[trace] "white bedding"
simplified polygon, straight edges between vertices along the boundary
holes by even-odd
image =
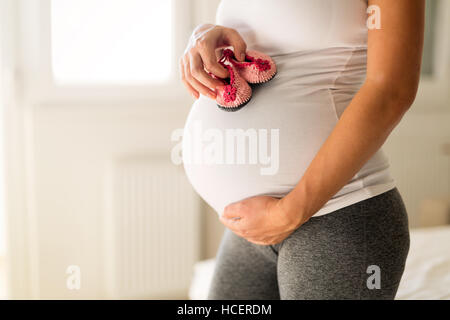
[[[396,299],[404,300],[411,299],[450,299],[450,226],[443,226],[430,228],[416,229],[411,229],[411,244],[404,274],[397,293]],[[193,277],[189,292],[190,299],[199,300],[206,299],[214,268],[215,259],[209,259],[198,262],[195,266]]]
[[[404,274],[397,293],[397,299],[427,299],[446,300],[450,299],[450,226],[437,227],[420,229],[413,229],[411,232],[411,244]]]

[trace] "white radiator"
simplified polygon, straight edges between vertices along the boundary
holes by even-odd
[[[167,158],[155,161],[154,157],[125,159],[116,162],[108,169],[107,190],[107,207],[105,219],[105,245],[106,259],[105,272],[108,295],[115,299],[126,298],[139,298],[156,299],[183,295],[188,290],[193,273],[193,265],[200,259],[201,237],[200,204],[199,199],[184,175],[183,168],[170,163]]]

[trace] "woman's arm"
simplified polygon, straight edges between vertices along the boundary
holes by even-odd
[[[381,29],[368,30],[368,43],[367,76],[364,84],[343,113],[334,129],[313,160],[295,189],[283,199],[282,204],[290,211],[299,210],[303,220],[298,221],[299,225],[309,218],[316,212],[354,176],[374,153],[381,147],[391,132],[414,101],[419,83],[423,44],[425,0],[370,0],[368,4],[380,6],[381,18]]]
[[[230,205],[225,208],[221,221],[234,232],[252,242],[259,244],[271,244],[280,242],[312,216],[355,175],[368,160],[383,144],[391,132],[414,101],[419,81],[423,43],[425,0],[370,0],[369,5],[378,5],[381,13],[381,29],[368,30],[368,52],[366,81],[341,116],[337,124],[312,161],[299,182],[291,192],[280,200],[270,197],[253,197]]]

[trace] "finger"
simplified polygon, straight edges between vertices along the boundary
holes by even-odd
[[[225,36],[228,43],[230,45],[233,47],[235,56],[236,56],[237,60],[242,61],[246,60],[245,59],[245,55],[247,47],[246,43],[245,42],[241,36],[236,30],[229,28],[225,30]]]
[[[231,218],[229,219],[222,216],[220,216],[219,219],[225,226],[229,228],[234,230],[238,230],[239,228],[240,223],[240,219],[235,219]]]
[[[237,230],[229,229],[233,232],[240,237],[245,239],[250,238],[246,233],[246,232],[241,231]],[[253,239],[257,241],[259,240],[257,239]]]
[[[240,236],[245,238],[245,237],[249,236],[247,228],[243,228],[240,224],[239,221],[223,219],[220,219],[220,220],[224,226]]]
[[[201,94],[208,97],[212,99],[216,99],[216,93],[205,86],[196,80],[192,75],[190,71],[190,64],[188,59],[184,60],[185,71],[185,75],[188,82],[193,88]]]
[[[283,233],[276,236],[264,237],[260,238],[262,237],[253,236],[249,234],[249,235],[246,236],[257,241],[263,242],[268,245],[273,245],[278,244],[284,241],[291,233],[292,232],[286,232],[288,233]]]
[[[247,234],[246,237],[247,240],[252,242],[255,243],[266,245],[275,244],[278,237],[274,238],[275,237],[269,237],[258,235],[260,236],[252,236],[249,234]]]
[[[245,239],[248,241],[255,244],[262,245],[269,245],[269,243],[262,241],[254,240],[250,238],[251,239]]]
[[[257,241],[267,244],[276,244],[283,241],[285,239],[293,232],[291,231],[283,232],[279,234],[275,235],[271,235],[269,236],[266,234],[269,232],[256,229],[248,229],[243,226],[241,231],[237,231],[240,232],[245,235],[245,236],[248,240]]]
[[[239,203],[234,203],[230,204],[225,207],[222,215],[221,218],[229,220],[231,219],[238,220],[241,218],[240,210],[242,207],[242,205],[238,202]]]
[[[201,54],[201,58],[206,69],[213,74],[218,77],[224,79],[229,77],[229,73],[228,69],[224,67],[219,63],[218,63],[216,57],[215,59],[216,53],[214,52],[210,52],[212,53],[205,54]]]
[[[223,86],[224,84],[223,82],[217,79],[213,79],[205,70],[204,67],[205,67],[201,58],[199,54],[192,54],[194,55],[190,55],[190,66],[192,76],[201,83],[206,86],[212,90],[215,90],[216,87]]]
[[[220,217],[220,222],[227,228],[235,232],[239,232],[240,233],[242,232],[238,221],[225,219],[221,218]]]
[[[216,53],[216,49],[213,45],[208,42],[201,42],[198,47],[198,52],[200,56],[205,68],[210,72],[220,78],[225,78],[229,77],[229,73],[227,69],[222,66],[217,60]]]
[[[219,61],[223,55],[224,48],[217,48],[215,51],[216,61]]]
[[[199,98],[199,94],[189,83],[186,78],[185,73],[185,69],[184,64],[181,59],[180,63],[180,67],[181,79],[183,83],[186,88],[196,100],[197,99]]]

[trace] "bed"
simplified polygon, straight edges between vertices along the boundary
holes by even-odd
[[[439,226],[441,227],[420,228],[411,230],[411,244],[404,274],[397,293],[396,299],[402,300],[423,299],[450,300],[450,226]],[[191,284],[189,290],[189,298],[195,300],[202,300],[206,299],[214,268],[215,260],[213,259],[200,261],[195,265]]]

